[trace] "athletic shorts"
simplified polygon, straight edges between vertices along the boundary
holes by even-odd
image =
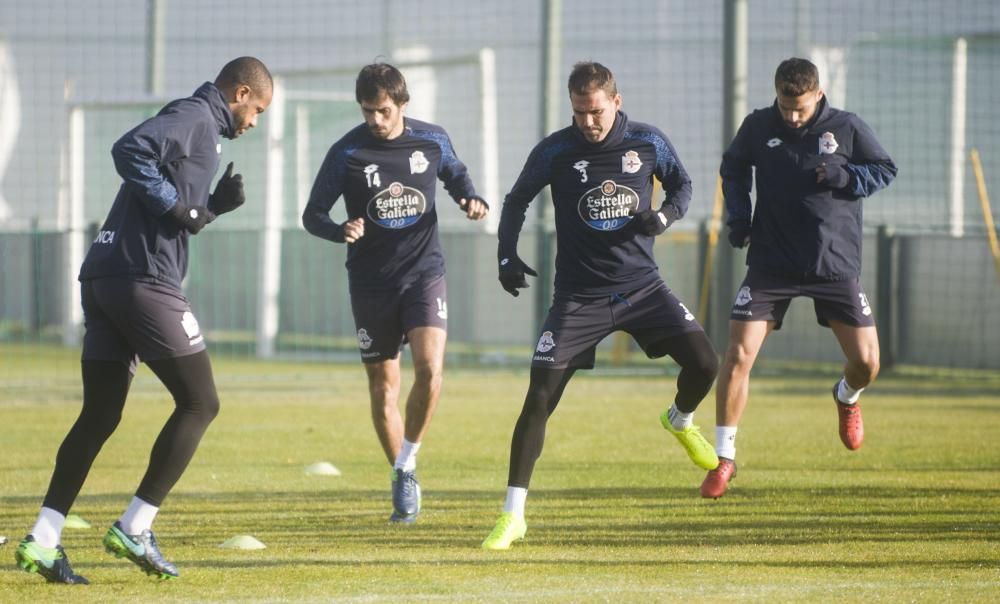
[[[859,278],[831,282],[803,283],[789,278],[748,271],[735,299],[731,312],[731,321],[775,321],[775,329],[780,329],[783,319],[792,299],[799,296],[813,299],[818,324],[828,328],[831,320],[855,327],[869,327],[875,325],[872,309],[866,295],[861,289]]]
[[[595,350],[598,343],[614,331],[624,331],[633,337],[649,358],[659,358],[667,353],[658,344],[671,337],[702,330],[701,326],[686,306],[677,299],[661,279],[651,284],[630,292],[592,297],[556,294],[541,331],[532,359],[531,367],[591,369],[595,366]]]
[[[437,327],[447,331],[447,303],[445,275],[439,275],[410,285],[400,290],[377,292],[351,291],[351,302],[357,333],[359,352],[363,363],[375,363],[396,358],[406,341],[406,332],[418,327]]]
[[[133,373],[139,360],[144,362],[186,356],[200,352],[206,348],[203,335],[188,301],[181,291],[160,283],[138,281],[126,278],[108,277],[80,282],[85,329],[82,354],[82,360],[99,360],[120,361],[128,365]]]

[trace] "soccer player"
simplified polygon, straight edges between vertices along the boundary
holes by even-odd
[[[413,523],[420,512],[420,487],[416,477],[416,456],[427,431],[440,394],[447,326],[447,302],[444,261],[438,233],[435,193],[438,178],[470,221],[485,218],[489,206],[475,191],[464,164],[458,158],[446,132],[441,127],[403,116],[410,95],[400,70],[387,63],[365,65],[356,79],[356,98],[365,121],[332,145],[317,175],[302,221],[308,232],[320,238],[348,245],[346,265],[360,356],[367,373],[373,424],[384,453],[391,467],[392,522]],[[407,399],[405,423],[399,410],[400,378],[400,349],[407,341],[411,347],[415,378]],[[339,196],[344,195],[348,220],[340,225],[328,215]]]
[[[793,58],[781,62],[775,73],[776,102],[747,116],[722,159],[721,173],[728,217],[728,241],[736,248],[750,247],[747,256],[748,271],[732,307],[727,350],[717,389],[716,451],[721,464],[709,473],[700,488],[703,498],[721,498],[735,473],[735,440],[738,424],[748,400],[750,370],[767,336],[780,325],[792,299],[801,296],[813,299],[818,324],[831,328],[847,359],[842,378],[832,387],[839,418],[840,439],[850,451],[862,446],[864,431],[858,397],[879,372],[879,346],[872,310],[860,284],[862,233],[862,200],[889,185],[898,170],[867,124],[854,114],[830,107],[820,86],[817,67],[805,59]],[[753,168],[756,172],[756,206],[752,212],[750,194]]]
[[[719,463],[711,446],[692,423],[693,412],[709,390],[717,373],[718,357],[700,324],[661,279],[653,254],[653,239],[686,213],[691,195],[691,182],[668,138],[653,126],[631,121],[621,110],[622,101],[611,70],[597,62],[576,63],[568,82],[573,124],[550,135],[532,150],[516,183],[504,201],[499,228],[499,279],[504,289],[515,296],[527,285],[525,275],[537,275],[517,256],[517,241],[530,202],[545,185],[551,186],[558,246],[553,300],[534,351],[527,394],[512,437],[507,494],[503,512],[482,548],[505,549],[526,534],[525,501],[534,465],[541,452],[547,423],[575,370],[594,368],[596,346],[607,334],[621,330],[631,335],[651,359],[670,355],[681,367],[674,404],[659,417],[664,428],[678,439],[696,465],[710,470]],[[666,197],[658,208],[652,206],[653,178],[661,181]]]
[[[145,362],[173,396],[176,407],[154,443],[146,473],[125,512],[104,535],[105,549],[119,557],[126,557],[148,574],[162,578],[178,577],[177,567],[162,556],[151,527],[161,504],[188,465],[208,425],[220,408],[203,334],[180,285],[187,271],[189,239],[220,215],[238,208],[245,200],[242,178],[230,163],[210,195],[210,186],[220,163],[220,137],[234,139],[253,127],[272,98],[272,77],[262,62],[250,56],[227,62],[214,81],[202,84],[192,96],[170,102],[155,115],[122,136],[112,147],[112,157],[123,182],[103,226],[91,246],[80,271],[85,330],[82,353],[83,403],[81,413],[58,450],[54,472],[35,526],[14,553],[19,566],[55,583],[88,583],[84,577],[73,572],[59,539],[67,516],[101,447],[118,425],[138,360]]]

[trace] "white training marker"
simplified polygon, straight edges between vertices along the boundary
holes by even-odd
[[[78,515],[73,514],[66,515],[64,527],[72,529],[88,529],[93,528],[91,524]]]
[[[323,462],[318,462],[310,465],[305,468],[305,473],[308,475],[323,476],[341,476],[341,471],[330,463],[325,461]]]
[[[252,536],[248,535],[237,535],[225,541],[218,546],[221,548],[247,550],[256,550],[265,549],[266,545]]]
[[[0,545],[4,545],[8,542],[8,538],[5,536],[0,536]]]

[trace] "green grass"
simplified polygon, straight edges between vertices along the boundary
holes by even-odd
[[[705,502],[696,493],[704,473],[693,466],[656,420],[674,393],[673,377],[578,374],[553,417],[528,499],[528,536],[506,553],[478,549],[502,508],[510,438],[527,383],[527,372],[463,368],[446,371],[443,399],[419,458],[425,510],[415,527],[389,527],[389,473],[370,424],[364,373],[358,365],[271,363],[217,357],[214,362],[223,408],[187,472],[162,508],[155,527],[163,550],[182,570],[178,581],[158,582],[102,551],[101,536],[126,506],[144,470],[149,448],[173,404],[147,368],[140,369],[121,426],[104,447],[74,508],[94,529],[64,531],[64,543],[76,569],[93,582],[87,587],[52,586],[14,567],[13,548],[32,524],[49,479],[56,449],[79,409],[78,351],[22,346],[0,348],[0,532],[12,540],[0,549],[0,601],[317,601],[842,601],[996,601],[1000,574],[1000,376],[981,374],[960,378],[909,373],[884,376],[864,398],[867,440],[860,452],[848,452],[839,442],[829,388],[836,376],[763,375],[751,383],[751,401],[739,438],[739,474],[724,499]],[[237,534],[252,534],[268,546],[262,551],[221,550],[217,544]],[[305,465],[329,460],[344,472],[339,478],[305,476]],[[696,416],[711,439],[714,408],[710,398]]]

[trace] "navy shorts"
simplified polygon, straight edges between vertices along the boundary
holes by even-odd
[[[186,356],[200,352],[206,347],[203,335],[188,301],[181,291],[161,283],[138,281],[126,278],[110,277],[81,281],[81,295],[85,328],[83,342],[82,359],[120,361],[130,366],[130,370],[134,373],[138,361],[149,361]]]
[[[587,297],[556,294],[543,326],[532,359],[531,367],[593,369],[595,362],[595,350],[598,343],[614,331],[624,331],[633,337],[649,358],[658,358],[667,354],[655,345],[666,339],[689,332],[702,331],[702,327],[685,305],[676,298],[663,281],[659,280],[647,286],[627,293]]]
[[[375,363],[396,358],[401,348],[406,342],[406,332],[418,327],[436,327],[447,331],[447,307],[446,284],[444,275],[439,275],[410,285],[400,290],[376,292],[362,291],[351,291],[351,302],[357,333],[359,352],[363,363]]]
[[[829,282],[803,283],[790,278],[749,271],[746,276],[736,296],[731,312],[731,321],[776,321],[775,329],[779,329],[792,299],[796,297],[807,297],[813,300],[816,317],[820,325],[828,327],[831,319],[854,327],[869,327],[875,325],[872,309],[866,295],[861,289],[859,278]]]

